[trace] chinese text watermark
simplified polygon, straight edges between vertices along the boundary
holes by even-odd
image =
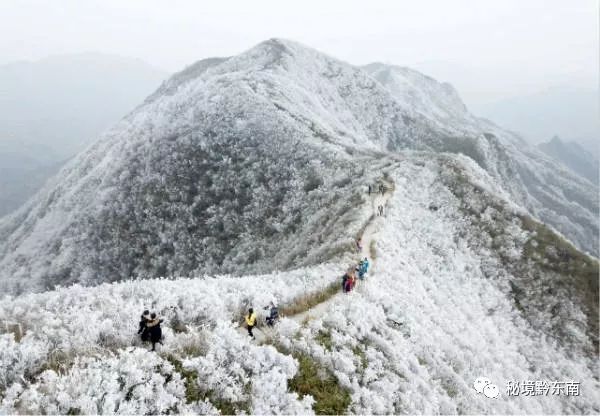
[[[568,381],[508,381],[506,391],[508,396],[556,396],[560,395],[569,396],[579,396],[580,392],[580,382]]]

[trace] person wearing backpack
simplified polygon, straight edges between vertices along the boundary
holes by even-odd
[[[365,279],[364,278],[365,271],[364,270],[364,264],[362,260],[361,260],[358,265],[356,269],[356,270],[358,273],[358,278],[361,280]]]
[[[155,351],[155,346],[157,342],[163,345],[162,340],[162,330],[160,324],[164,321],[158,318],[155,312],[150,315],[150,319],[146,325],[148,329],[149,333],[149,339],[152,344],[152,351]]]
[[[279,317],[278,313],[278,309],[273,300],[270,303],[265,309],[269,309],[269,314],[266,319],[266,322],[268,326],[273,326],[275,322]]]
[[[370,264],[367,257],[365,257],[364,260],[361,261],[361,272],[364,277],[367,274]]]
[[[139,324],[139,328],[137,333],[141,336],[141,340],[145,342],[149,340],[150,332],[148,329],[147,324],[150,320],[150,314],[149,310],[144,310],[142,315],[141,316]]]

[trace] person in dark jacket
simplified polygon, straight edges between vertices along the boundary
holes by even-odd
[[[273,301],[269,302],[271,303],[264,309],[269,309],[269,315],[267,316],[266,321],[267,325],[272,326],[273,326],[275,322],[278,318],[279,316],[277,307]]]
[[[147,329],[149,332],[149,339],[152,343],[152,351],[155,351],[155,347],[156,343],[160,343],[162,346],[162,330],[160,325],[163,321],[162,319],[158,319],[156,313],[152,313],[150,316],[150,319],[146,325]]]
[[[147,326],[148,321],[149,322],[150,318],[150,314],[149,310],[145,310],[141,316],[141,318],[139,324],[138,334],[141,336],[141,340],[144,341],[148,341],[149,339],[149,332]]]
[[[343,292],[346,292],[347,286],[347,282],[349,279],[350,278],[349,273],[346,272],[343,276],[342,279],[342,288]]]
[[[353,289],[354,283],[354,271],[349,271],[344,275],[343,282],[343,287],[345,293],[349,292]]]
[[[356,280],[354,272],[350,272],[348,275],[348,280],[347,278],[346,283],[345,292],[347,293],[352,291],[355,285]]]

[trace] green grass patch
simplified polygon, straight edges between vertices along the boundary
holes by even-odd
[[[588,331],[593,341],[596,355],[599,349],[598,338],[599,323],[598,319],[599,291],[599,264],[597,260],[580,251],[569,242],[554,232],[550,228],[528,216],[522,214],[519,218],[523,228],[533,234],[525,245],[523,252],[524,257],[532,262],[541,270],[548,272],[553,272],[561,277],[556,283],[568,289],[570,298],[579,297],[587,314]]]
[[[184,383],[186,395],[186,402],[189,404],[208,399],[212,405],[219,410],[222,415],[232,415],[241,412],[251,413],[250,404],[249,400],[234,402],[218,397],[214,391],[210,390],[202,390],[198,382],[198,373],[194,370],[185,369],[181,361],[172,354],[167,354],[164,358],[170,362],[174,367],[175,371],[181,375]],[[245,388],[246,393],[250,393],[251,385],[247,384]]]
[[[323,290],[307,294],[295,299],[291,304],[283,305],[280,309],[280,314],[284,316],[292,316],[306,311],[319,304],[328,300],[341,290],[341,280],[333,282]]]
[[[294,377],[288,381],[288,389],[297,393],[301,398],[307,395],[312,396],[315,401],[313,405],[313,409],[316,414],[345,414],[351,402],[350,390],[342,387],[333,373],[325,367],[320,364],[309,355],[303,352],[290,350],[279,343],[272,344],[281,354],[290,355],[298,361],[299,365],[298,371]]]
[[[599,329],[598,309],[599,301],[599,264],[597,259],[587,255],[546,225],[529,215],[513,213],[502,200],[494,197],[472,183],[463,168],[453,164],[447,164],[449,175],[444,176],[444,182],[460,202],[459,208],[463,215],[467,216],[471,219],[473,229],[480,235],[489,237],[489,247],[496,255],[503,267],[515,277],[509,281],[510,291],[515,307],[528,320],[534,310],[542,311],[556,317],[562,316],[563,319],[573,319],[575,316],[564,316],[564,299],[570,299],[580,305],[586,316],[586,330],[597,356],[599,349],[598,335]],[[520,221],[521,228],[530,234],[526,242],[521,246],[521,258],[516,260],[508,249],[515,238],[506,232],[506,228],[516,219]],[[559,325],[549,325],[545,329],[550,331],[568,346],[569,338]],[[492,217],[493,222],[483,221],[480,212],[485,209]],[[480,204],[472,204],[470,200],[477,195]]]
[[[440,384],[441,386],[446,392],[448,396],[449,397],[453,399],[454,398],[458,395],[459,391],[457,386],[456,385],[452,380],[448,379],[443,379]]]
[[[293,391],[298,393],[301,398],[308,394],[316,400],[312,407],[316,414],[344,414],[347,410],[351,402],[350,392],[346,389],[340,386],[336,377],[328,370],[320,365],[308,355],[300,352],[293,352],[293,357],[299,361],[299,368],[297,373],[293,378],[288,381],[288,388]]]
[[[598,282],[599,266],[598,261],[583,253],[576,248],[569,242],[552,231],[550,228],[528,216],[521,215],[519,218],[524,229],[535,234],[525,245],[524,254],[527,258],[533,260],[536,264],[542,268],[547,269],[560,273],[566,273],[579,276],[588,284],[590,289],[596,292],[598,291]]]
[[[323,330],[319,330],[315,338],[316,342],[321,345],[328,351],[332,351],[333,345],[332,337],[330,331]]]
[[[186,403],[192,403],[203,400],[204,396],[200,390],[197,380],[198,375],[196,371],[190,370],[184,368],[181,361],[172,354],[167,354],[164,358],[170,362],[174,367],[175,371],[180,374],[183,380],[185,388],[186,394]]]
[[[368,366],[368,360],[365,352],[361,346],[357,344],[357,345],[352,348],[352,351],[355,356],[360,360],[361,368],[364,371]]]

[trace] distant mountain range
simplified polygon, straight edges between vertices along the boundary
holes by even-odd
[[[449,61],[427,61],[414,64],[414,68],[439,80],[450,82],[457,88],[471,113],[487,118],[507,129],[514,131],[530,143],[539,144],[556,135],[564,140],[577,142],[593,154],[596,159],[600,159],[600,113],[597,84],[597,74],[591,69],[570,73],[561,74],[555,71],[551,77],[538,80],[525,76],[516,68],[508,68],[501,70],[497,68],[478,68],[467,64]]]
[[[0,66],[0,159],[0,167],[2,174],[0,181],[0,216],[14,210],[43,185],[45,181],[59,166],[94,140],[103,132],[134,108],[166,78],[167,73],[152,67],[139,60],[95,53],[54,56],[35,62],[18,62]]]
[[[599,173],[600,166],[597,157],[578,143],[573,141],[567,142],[562,141],[559,137],[555,136],[549,141],[538,145],[541,150],[553,158],[559,161],[572,170],[597,185],[599,184]]]
[[[595,142],[594,149],[597,154],[600,147],[600,120],[599,97],[597,89],[591,89],[564,87],[554,87],[535,94],[519,96],[479,106],[477,110],[478,115],[488,118],[509,129],[516,131],[529,141],[536,143],[543,142],[556,135],[583,144]]]

